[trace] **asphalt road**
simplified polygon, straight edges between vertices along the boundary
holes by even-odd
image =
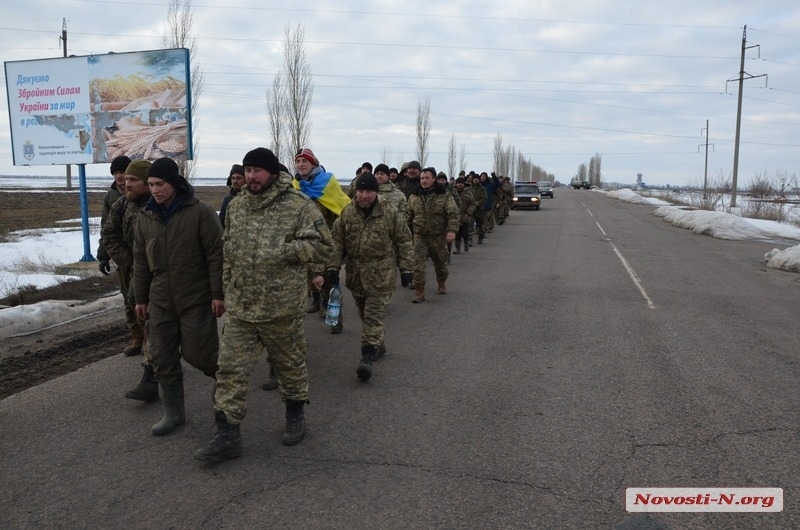
[[[797,323],[800,276],[764,268],[761,259],[775,243],[721,241],[678,229],[651,215],[652,206],[626,204],[589,191],[560,189],[539,211],[517,211],[481,245],[453,259],[448,295],[435,295],[430,264],[428,302],[411,305],[412,291],[397,289],[387,317],[387,353],[367,385],[356,380],[360,327],[348,293],[344,307],[345,333],[333,337],[316,314],[307,318],[312,401],[307,410],[307,438],[298,447],[282,447],[283,408],[276,393],[259,390],[267,367],[261,362],[251,384],[249,415],[241,427],[245,448],[242,458],[213,466],[196,463],[191,454],[214,434],[209,381],[189,367],[186,372],[188,423],[167,437],[151,437],[148,427],[160,418],[160,404],[141,404],[121,398],[140,376],[137,360],[117,355],[0,401],[0,527],[151,528],[800,528],[798,436],[799,417]],[[784,487],[784,511],[772,514],[714,513],[626,513],[625,490],[630,487]]]

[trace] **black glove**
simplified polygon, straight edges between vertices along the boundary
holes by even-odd
[[[108,276],[111,271],[110,264],[108,260],[101,260],[99,263],[99,271],[103,274]]]
[[[327,281],[332,284],[338,284],[339,282],[339,270],[333,269],[327,271],[326,276]]]
[[[405,273],[401,273],[401,286],[405,288],[406,287],[408,287],[413,280],[413,273],[409,272],[403,272]]]
[[[493,170],[493,172],[491,172],[491,176],[496,178],[496,174]]]

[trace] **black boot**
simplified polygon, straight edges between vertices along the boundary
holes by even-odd
[[[331,327],[331,333],[334,334],[341,334],[343,330],[343,316],[341,312],[340,313],[338,319],[338,321],[336,325]]]
[[[312,291],[312,303],[307,309],[306,313],[312,313],[319,312],[321,307],[321,295],[319,291]]]
[[[377,347],[376,352],[373,358],[373,361],[379,360],[381,358],[386,354],[387,350],[384,341],[382,341],[380,345]]]
[[[153,435],[164,435],[172,432],[174,428],[185,423],[184,392],[183,380],[175,383],[160,384],[162,401],[164,406],[164,413],[162,418],[157,424],[153,425],[151,431]]]
[[[270,366],[268,377],[266,381],[262,386],[262,390],[273,390],[278,388],[278,380],[274,368]]]
[[[296,400],[286,400],[286,426],[282,441],[283,445],[290,446],[296,445],[303,440],[305,432],[304,423],[304,414],[303,410],[305,402]]]
[[[157,382],[154,373],[154,369],[152,365],[145,366],[143,375],[138,385],[125,393],[125,398],[149,402],[156,402],[159,398],[159,391]]]
[[[372,362],[376,355],[376,347],[372,345],[361,345],[362,358],[357,370],[357,374],[359,379],[365,382],[369,380],[372,374]]]
[[[461,244],[459,240],[456,244],[456,248],[453,254],[460,254],[461,252]]]
[[[218,430],[211,442],[206,446],[194,452],[194,457],[196,460],[212,462],[220,462],[224,460],[236,458],[240,456],[242,451],[242,447],[240,431],[240,426],[228,423],[224,412],[216,411],[215,418]]]

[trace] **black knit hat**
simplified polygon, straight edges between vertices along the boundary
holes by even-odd
[[[126,168],[130,165],[131,161],[130,157],[124,156],[118,156],[113,159],[110,166],[110,172],[112,175],[118,172],[125,172]]]
[[[355,190],[365,190],[370,191],[379,192],[379,186],[378,182],[376,178],[372,173],[368,172],[362,172],[357,179],[355,185]]]
[[[163,180],[171,185],[176,189],[180,188],[185,179],[180,175],[178,165],[172,159],[164,157],[165,158],[160,158],[153,162],[148,172],[148,177],[153,177]]]
[[[455,183],[457,184],[461,183],[462,184],[466,184],[466,178],[463,176],[459,176],[459,177],[455,179]]]
[[[247,153],[244,158],[242,164],[243,166],[258,167],[266,170],[273,174],[277,174],[281,172],[280,163],[278,159],[272,151],[263,147],[259,147]]]
[[[244,175],[244,169],[242,165],[237,164],[233,164],[233,165],[229,173],[229,177],[235,174],[241,175]]]
[[[382,172],[387,174],[387,176],[390,172],[390,171],[389,167],[385,164],[381,163],[376,166],[373,173],[377,174],[378,172]]]
[[[419,162],[415,160],[408,163],[408,168],[415,168],[421,170],[422,168]]]

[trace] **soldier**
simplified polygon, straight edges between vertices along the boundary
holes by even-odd
[[[416,192],[420,185],[420,178],[421,166],[418,161],[410,161],[406,167],[405,175],[402,179],[398,179],[398,186],[402,192],[406,195],[407,199],[412,194]]]
[[[475,230],[478,235],[478,244],[482,244],[485,236],[485,212],[484,205],[487,200],[487,195],[485,190],[481,183],[479,175],[472,173],[470,190],[476,203],[476,208],[473,214],[475,226]],[[472,241],[470,238],[470,245],[472,245]]]
[[[327,171],[319,162],[312,150],[306,148],[299,151],[295,158],[295,164],[296,174],[292,184],[294,188],[301,191],[307,196],[313,200],[320,210],[329,229],[340,214],[342,209],[350,203],[350,197],[344,192],[333,174]],[[326,264],[311,264],[311,275],[313,304],[309,311],[319,310],[322,317],[327,313],[327,297],[332,287],[328,282],[322,283]],[[331,333],[338,334],[343,331],[343,321],[340,315],[338,325],[331,327]]]
[[[504,224],[505,220],[503,213],[503,208],[507,201],[506,191],[502,185],[504,181],[502,177],[498,177],[498,185],[496,185],[494,192],[493,209],[493,213],[495,221],[498,225]]]
[[[460,206],[459,210],[460,220],[459,230],[456,236],[456,249],[453,254],[460,254],[462,242],[464,247],[464,252],[468,252],[470,244],[469,237],[469,232],[473,219],[473,215],[477,207],[477,205],[471,191],[466,188],[466,180],[463,176],[459,176],[456,180],[456,189],[460,198]]]
[[[484,215],[486,227],[485,233],[490,233],[493,231],[495,222],[494,207],[494,193],[497,187],[499,187],[499,182],[494,172],[492,172],[491,180],[485,171],[480,174],[480,181],[486,192],[487,198],[484,204]]]
[[[101,236],[98,247],[97,256],[99,263],[99,269],[102,274],[107,275],[111,272],[110,263],[111,257],[107,251],[105,241],[102,235],[102,228],[105,224],[114,203],[125,194],[125,170],[132,161],[126,156],[118,156],[111,161],[110,170],[114,180],[104,198],[101,214]],[[118,283],[123,297],[126,323],[131,335],[129,342],[123,349],[123,355],[128,356],[133,356],[141,354],[144,333],[140,323],[136,317],[134,305],[128,296],[131,269],[121,270],[117,262]]]
[[[368,381],[372,374],[372,362],[385,353],[384,330],[385,311],[390,301],[396,282],[396,263],[401,270],[401,283],[404,288],[412,281],[414,265],[414,256],[411,236],[406,219],[396,208],[389,206],[379,194],[379,182],[370,172],[362,172],[355,184],[356,196],[352,203],[344,208],[341,215],[334,224],[333,231],[334,252],[328,271],[331,283],[338,283],[340,266],[344,263],[346,268],[346,286],[351,292],[363,324],[361,339],[361,361],[357,369],[359,380]],[[382,172],[384,164],[379,164],[376,169]]]
[[[166,435],[185,422],[183,373],[181,358],[213,379],[216,374],[219,343],[216,321],[225,311],[222,283],[223,250],[221,225],[216,210],[198,200],[191,185],[180,175],[177,164],[169,158],[161,158],[153,162],[148,172],[148,184],[152,195],[136,219],[134,247],[134,287],[137,315],[141,321],[150,319],[148,324],[150,353],[164,408],[163,418],[150,429],[154,435]]]
[[[387,164],[378,164],[375,169],[375,177],[379,185],[379,194],[382,203],[391,205],[397,209],[401,214],[404,220],[407,220],[407,201],[406,196],[389,180],[389,170]]]
[[[439,172],[436,178],[436,182],[450,193],[456,203],[457,208],[460,210],[461,206],[461,200],[459,195],[456,191],[454,186],[449,183],[446,173],[443,172]],[[447,242],[447,264],[450,265],[451,263],[452,246],[452,242]]]
[[[505,195],[505,200],[503,204],[502,213],[503,222],[505,222],[505,219],[509,216],[510,212],[510,206],[513,199],[514,193],[514,187],[509,177],[503,177],[501,186]]]
[[[218,431],[209,445],[196,451],[193,456],[200,461],[218,461],[238,457],[241,453],[240,425],[247,413],[246,398],[250,375],[263,349],[267,348],[269,364],[275,369],[280,382],[279,390],[286,407],[286,426],[282,441],[284,445],[295,445],[304,438],[304,406],[309,400],[304,325],[309,263],[327,263],[332,247],[330,232],[318,207],[305,195],[293,189],[291,175],[281,171],[277,157],[268,149],[260,147],[246,153],[242,163],[247,181],[246,188],[229,207],[225,235],[223,279],[228,308],[228,318],[222,338],[214,406]]]
[[[125,195],[114,203],[102,231],[105,249],[117,265],[121,278],[128,278],[128,285],[121,285],[131,303],[135,308],[135,297],[133,293],[133,268],[134,230],[139,213],[150,198],[150,193],[147,180],[151,162],[143,160],[137,160],[130,163],[125,171]],[[158,388],[148,346],[146,321],[136,319],[143,332],[142,350],[144,354],[142,362],[143,374],[139,384],[124,394],[126,398],[148,402],[157,401],[159,397]]]
[[[446,294],[446,280],[448,276],[446,243],[454,241],[459,227],[458,209],[450,193],[436,182],[436,170],[430,166],[421,172],[419,189],[409,197],[408,207],[410,224],[412,228],[416,261],[414,276],[415,295],[412,299],[412,303],[422,303],[425,299],[426,262],[428,255],[433,260],[438,285],[437,294]]]
[[[229,173],[227,184],[230,188],[230,192],[225,197],[220,208],[219,215],[222,226],[225,227],[225,217],[227,208],[230,202],[241,190],[245,183],[244,172],[242,166],[238,164],[234,164]]]

